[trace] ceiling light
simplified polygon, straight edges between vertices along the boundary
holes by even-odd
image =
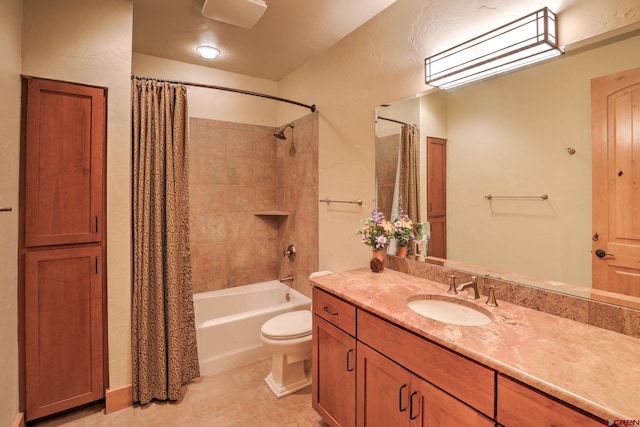
[[[457,86],[557,56],[564,52],[557,46],[557,26],[556,15],[546,8],[540,10],[438,54],[425,59],[425,75],[427,84],[445,89]]]
[[[203,58],[211,59],[215,58],[221,54],[220,50],[212,46],[203,45],[197,47],[196,50]]]

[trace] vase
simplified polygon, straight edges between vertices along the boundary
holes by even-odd
[[[407,253],[407,246],[397,246],[396,251],[396,256],[401,257],[406,257]]]
[[[377,273],[383,272],[385,267],[385,257],[384,250],[372,250],[372,256],[370,260],[370,268],[372,272]]]

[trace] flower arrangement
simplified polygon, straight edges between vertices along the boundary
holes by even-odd
[[[402,208],[398,206],[398,213],[396,218],[392,219],[393,231],[391,238],[395,239],[397,241],[397,245],[401,247],[405,247],[409,245],[409,243],[417,238],[421,238],[422,233],[421,230],[421,224],[416,224],[404,213]]]
[[[361,238],[362,242],[369,246],[371,246],[373,250],[382,250],[386,248],[389,243],[390,236],[394,233],[394,227],[389,221],[385,219],[384,214],[376,208],[371,213],[371,217],[364,220],[364,226],[356,233],[362,236]]]

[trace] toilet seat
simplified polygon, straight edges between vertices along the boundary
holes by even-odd
[[[312,313],[308,310],[300,310],[298,311],[288,312],[274,317],[264,323],[261,328],[261,332],[264,337],[274,340],[283,340],[299,338],[310,335],[312,330]]]

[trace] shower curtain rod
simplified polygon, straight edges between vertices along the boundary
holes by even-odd
[[[271,99],[296,105],[307,108],[314,112],[316,111],[316,104],[309,105],[295,101],[275,96],[244,90],[226,87],[192,82],[158,79],[131,74],[131,79],[138,78],[140,79],[155,80],[159,82],[164,82],[176,84],[182,84],[188,86],[198,87],[232,92],[254,96]]]
[[[377,116],[377,119],[379,119],[397,123],[399,124],[411,126],[416,126],[416,125],[408,123],[393,119],[380,116]]]

